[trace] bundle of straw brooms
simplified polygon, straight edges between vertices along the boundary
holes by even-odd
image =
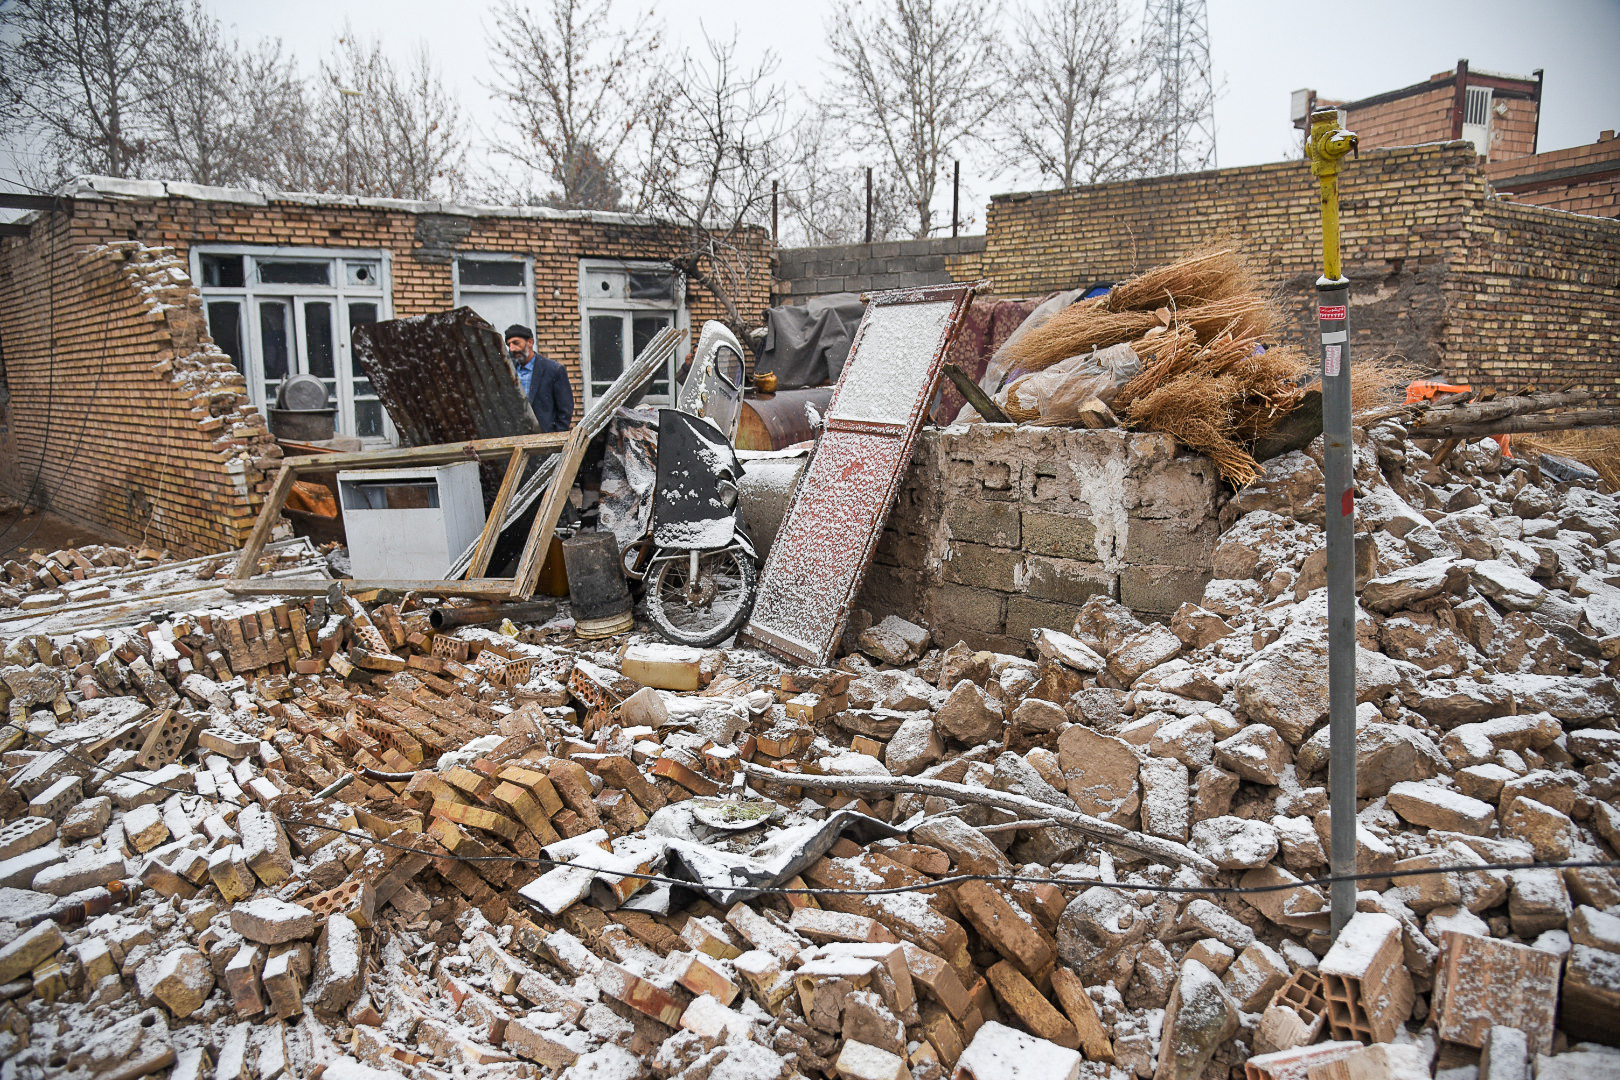
[[[1305,377],[1312,367],[1301,348],[1275,344],[1281,315],[1238,250],[1222,248],[1199,252],[1125,282],[1107,295],[1068,306],[1042,325],[1007,343],[1006,368],[1019,378],[1100,348],[1127,343],[1141,360],[1141,372],[1118,388],[1109,404],[1129,427],[1167,432],[1189,448],[1209,455],[1227,480],[1240,486],[1255,480],[1262,471],[1247,447],[1267,435],[1303,401]],[[1015,421],[1034,417],[1009,413]]]

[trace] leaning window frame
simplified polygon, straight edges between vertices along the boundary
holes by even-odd
[[[590,359],[590,316],[594,313],[647,311],[652,312],[673,312],[672,326],[684,332],[690,329],[686,276],[662,260],[587,257],[580,259],[577,285],[579,302],[579,368],[583,409],[592,405]],[[649,271],[672,275],[676,281],[674,302],[639,300],[624,298],[599,300],[590,296],[587,284],[591,272],[596,270]],[[678,391],[676,379],[679,368],[676,358],[671,358],[666,378],[670,386],[669,401],[648,397],[646,404],[673,407]],[[626,370],[634,357],[627,357],[625,363]]]
[[[202,295],[206,325],[206,307],[211,299],[239,299],[242,304],[242,356],[233,358],[240,366],[248,385],[250,402],[266,414],[273,403],[262,399],[264,377],[256,326],[256,303],[263,299],[331,299],[341,330],[335,336],[334,371],[351,371],[352,363],[348,303],[355,301],[376,301],[379,321],[393,318],[393,255],[388,249],[207,243],[191,245],[188,256],[192,277]],[[328,285],[267,284],[256,281],[256,264],[247,264],[243,287],[203,286],[202,258],[211,255],[239,255],[261,260],[306,259],[327,261],[331,266]],[[380,271],[375,287],[350,285],[341,260],[377,261]],[[351,377],[336,380],[339,387],[337,407],[345,426],[352,428],[356,421]],[[398,435],[385,408],[382,415],[384,435],[363,440],[367,446],[397,445]],[[293,304],[295,339],[304,320],[302,305]]]
[[[461,262],[465,259],[482,262],[521,262],[524,269],[524,283],[520,286],[469,286],[466,290],[475,293],[515,295],[523,294],[526,306],[526,317],[516,321],[531,327],[536,325],[537,300],[535,280],[535,259],[531,256],[502,252],[458,251],[452,264],[453,306],[464,306],[462,297]],[[504,331],[504,327],[497,327],[497,331]]]

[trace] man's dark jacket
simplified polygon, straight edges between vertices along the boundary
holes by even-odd
[[[562,364],[542,354],[536,353],[528,398],[542,432],[560,432],[569,430],[572,424],[573,394],[567,372]]]

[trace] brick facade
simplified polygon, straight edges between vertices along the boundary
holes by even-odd
[[[0,473],[9,494],[68,518],[118,533],[131,540],[191,553],[235,546],[251,526],[254,501],[265,483],[255,460],[280,454],[259,413],[249,405],[245,379],[207,337],[201,300],[175,251],[128,241],[85,247],[73,243],[71,223],[58,214],[8,250],[0,275],[0,331],[10,398],[0,447],[7,464]]]
[[[1612,129],[1601,133],[1594,143],[1507,161],[1487,163],[1485,172],[1494,190],[1512,200],[1583,214],[1613,218],[1620,217],[1620,140]]]
[[[231,466],[228,450],[212,448],[208,461],[192,456],[193,430],[175,430],[179,417],[196,427],[187,410],[151,405],[170,385],[152,376],[153,364],[208,346],[198,294],[187,273],[191,244],[231,244],[384,250],[391,253],[393,314],[402,318],[449,308],[454,301],[453,258],[458,252],[528,255],[534,262],[537,348],[566,365],[580,403],[580,262],[587,258],[661,259],[677,252],[681,234],[675,228],[642,217],[533,208],[477,208],[387,200],[257,193],[97,178],[80,184],[67,208],[38,215],[28,237],[0,239],[0,343],[10,400],[0,439],[0,494],[49,498],[50,508],[70,519],[142,538],[159,514],[119,513],[117,474],[128,465],[108,458],[126,455],[171,478],[140,489],[166,515],[167,533],[151,535],[179,551],[197,552],[237,546],[250,523],[266,480],[254,466]],[[165,250],[175,305],[159,316],[147,313],[132,279],[108,277],[91,251],[132,242]],[[748,255],[758,271],[734,297],[744,314],[760,313],[769,301],[771,256],[764,230],[751,231]],[[723,314],[716,298],[689,283],[686,306],[693,326]],[[65,415],[89,434],[80,452],[63,430]],[[188,508],[183,494],[200,483],[209,491]],[[170,321],[181,308],[196,317],[171,333]],[[263,424],[245,400],[233,405],[258,428]],[[45,483],[32,485],[33,469],[43,456]],[[79,492],[80,487],[106,487],[102,493]]]
[[[1351,102],[1332,101],[1316,97],[1315,91],[1308,91],[1310,108],[1338,108],[1346,112],[1346,125],[1357,133],[1362,150],[1451,141],[1464,137],[1465,102],[1468,88],[1489,88],[1492,93],[1488,144],[1478,148],[1480,153],[1494,163],[1536,154],[1541,86],[1540,72],[1530,79],[1471,70],[1467,61],[1460,61],[1454,71],[1436,73],[1427,81]],[[1295,121],[1303,132],[1308,118]]]
[[[936,640],[1020,654],[1029,650],[1032,628],[1068,628],[1089,596],[1105,594],[1147,617],[1165,620],[1184,602],[1198,600],[1211,575],[1222,489],[1209,459],[1182,451],[1165,435],[1032,427],[974,426],[925,430],[857,603],[878,618],[894,613],[933,628]]]
[[[1358,355],[1397,355],[1452,380],[1504,387],[1586,385],[1611,402],[1620,401],[1620,351],[1613,328],[1620,324],[1620,223],[1494,199],[1471,144],[1451,143],[1363,152],[1348,162],[1341,181],[1346,273],[1353,282],[1352,322]],[[957,281],[986,276],[1003,296],[1034,296],[1095,281],[1121,280],[1212,241],[1240,242],[1291,318],[1285,337],[1315,351],[1314,285],[1321,263],[1317,184],[1304,161],[1293,161],[1060,190],[995,196],[988,212],[986,250],[969,265],[951,267]]]

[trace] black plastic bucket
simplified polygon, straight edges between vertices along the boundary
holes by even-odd
[[[612,533],[599,531],[581,531],[562,543],[571,607],[576,623],[576,632],[582,637],[603,637],[626,631],[633,626],[633,602],[625,579],[618,541]]]

